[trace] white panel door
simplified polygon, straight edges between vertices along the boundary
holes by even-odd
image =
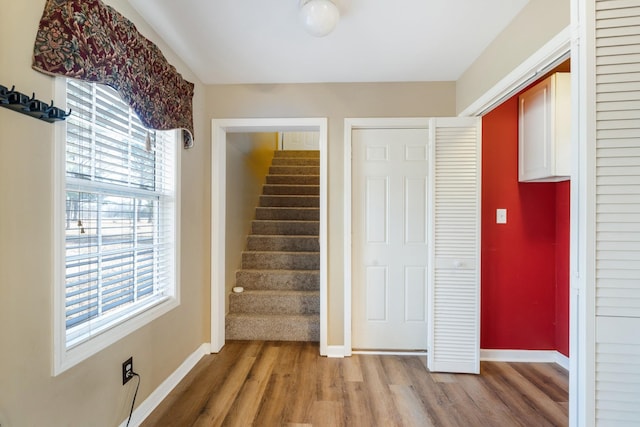
[[[428,250],[427,243],[428,205],[428,129],[355,129],[352,133],[352,220],[353,242],[352,265],[353,270],[352,345],[356,349],[401,350],[425,350],[427,346],[427,270]]]
[[[306,131],[296,132],[290,131],[292,132],[281,132],[281,150],[319,150],[319,132],[315,131]]]

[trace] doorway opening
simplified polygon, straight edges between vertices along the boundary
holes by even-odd
[[[211,352],[218,352],[225,345],[225,330],[226,300],[228,292],[226,265],[226,240],[227,218],[226,202],[227,180],[227,144],[233,134],[300,132],[318,132],[320,159],[320,220],[319,229],[320,263],[319,273],[320,279],[320,355],[326,355],[327,351],[327,188],[327,154],[328,126],[326,118],[265,118],[263,119],[221,119],[212,121],[212,207],[211,288]]]

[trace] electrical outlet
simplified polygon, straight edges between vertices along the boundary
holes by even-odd
[[[132,357],[131,357],[124,362],[123,361],[122,368],[122,377],[123,385],[127,383],[132,377],[133,379],[133,361]]]

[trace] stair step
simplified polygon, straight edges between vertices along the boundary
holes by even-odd
[[[226,316],[225,336],[228,340],[258,340],[281,341],[311,341],[315,342],[319,341],[319,315],[314,314],[308,315],[280,315],[258,314],[247,314],[231,313]]]
[[[255,214],[255,220],[251,223],[252,234],[248,235],[246,250],[242,254],[242,269],[236,272],[236,286],[243,286],[245,292],[229,294],[229,312],[226,317],[226,338],[232,340],[319,341],[319,287],[320,279],[319,232],[320,202],[319,151],[286,150],[276,152]]]
[[[246,251],[283,251],[290,252],[294,251],[303,252],[319,252],[319,239],[315,236],[288,236],[266,235],[248,235],[247,242]]]
[[[320,191],[320,187],[317,185],[298,185],[276,184],[265,184],[263,187],[263,194],[266,195],[319,195]]]
[[[319,235],[319,221],[308,221],[286,220],[254,220],[252,223],[251,234],[268,235]]]
[[[261,195],[259,203],[260,207],[319,207],[320,201],[319,196],[303,195],[304,196],[296,195]]]
[[[314,158],[292,157],[291,158],[285,157],[274,157],[272,161],[272,166],[319,166],[320,158]]]
[[[241,293],[231,293],[229,296],[229,313],[276,314],[319,314],[319,291],[274,290],[246,290]]]
[[[283,269],[298,270],[315,270],[319,269],[319,252],[291,252],[269,251],[244,251],[242,254],[242,269],[268,269],[279,270]]]
[[[274,175],[319,175],[319,166],[270,166],[269,170],[269,174]]]
[[[315,158],[319,158],[320,154],[320,150],[279,150],[274,152],[274,157],[296,157]]]
[[[240,270],[236,271],[236,286],[242,286],[246,290],[257,289],[306,290],[319,290],[319,271],[315,270],[257,270]]]
[[[255,219],[260,220],[284,220],[319,221],[319,208],[311,208],[299,207],[295,208],[279,207],[256,207]]]
[[[320,185],[320,179],[319,175],[296,175],[266,175],[266,184],[277,184],[300,185]]]

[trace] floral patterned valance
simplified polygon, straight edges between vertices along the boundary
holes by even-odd
[[[150,129],[163,130],[182,128],[189,132],[185,137],[185,147],[191,147],[193,138],[193,122],[192,101],[195,85],[183,79],[174,67],[168,63],[158,47],[139,33],[134,24],[112,8],[99,0],[47,0],[34,44],[33,69],[51,75],[60,75],[108,85],[116,89],[137,114],[144,125]]]

